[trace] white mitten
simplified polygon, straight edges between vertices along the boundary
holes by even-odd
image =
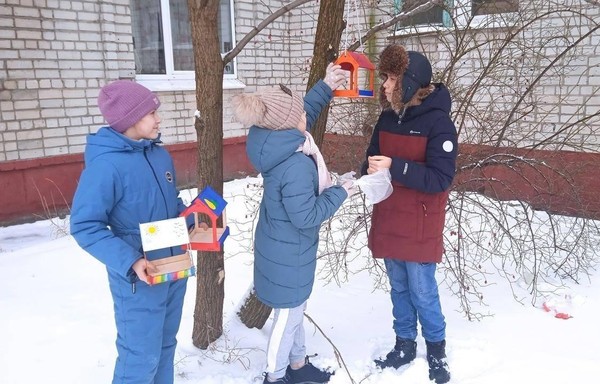
[[[327,67],[325,76],[323,80],[332,90],[336,90],[340,86],[345,83],[346,79],[346,71],[342,70],[340,65],[336,65],[330,62]]]
[[[341,185],[346,191],[349,197],[353,196],[354,194],[358,192],[358,188],[353,180],[346,180],[348,181],[344,181]]]
[[[337,180],[337,184],[340,185],[341,185],[346,181],[354,181],[356,180],[355,176],[356,172],[354,171],[350,171],[338,176]]]

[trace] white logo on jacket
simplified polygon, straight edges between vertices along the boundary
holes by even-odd
[[[444,142],[442,146],[443,150],[448,153],[452,152],[452,151],[454,147],[453,143],[449,140],[448,140]]]

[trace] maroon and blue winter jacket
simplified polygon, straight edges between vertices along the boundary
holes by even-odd
[[[407,108],[402,116],[390,109],[382,112],[376,124],[366,156],[383,155],[392,158],[392,164],[390,169],[394,191],[390,197],[374,206],[371,228],[369,234],[369,246],[375,258],[390,258],[418,262],[440,262],[443,252],[443,232],[448,191],[456,172],[457,140],[456,128],[450,117],[451,101],[449,92],[443,84],[436,84],[433,92],[419,105]],[[366,173],[367,163],[363,167],[363,174]]]

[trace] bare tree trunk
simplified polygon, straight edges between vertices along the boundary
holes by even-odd
[[[249,328],[255,328],[262,329],[268,318],[271,312],[272,308],[264,304],[257,298],[255,290],[253,288],[251,294],[247,297],[238,314],[241,321]]]
[[[307,91],[315,84],[324,77],[326,68],[329,63],[335,60],[338,54],[342,33],[345,27],[345,23],[343,18],[344,14],[345,0],[337,1],[321,1],[315,39],[312,62],[307,85]],[[311,130],[313,136],[317,145],[321,147],[323,142],[328,116],[329,107],[326,106],[315,123]]]
[[[221,194],[223,190],[223,162],[222,158],[223,138],[222,122],[223,116],[222,100],[223,96],[222,83],[224,66],[220,51],[217,19],[220,0],[188,0],[195,63],[196,105],[199,115],[195,122],[195,128],[197,135],[198,161],[197,176],[200,189],[208,185]],[[204,349],[222,335],[223,325],[224,277],[224,263],[223,252],[199,252],[197,263],[197,291],[192,338],[195,346]]]

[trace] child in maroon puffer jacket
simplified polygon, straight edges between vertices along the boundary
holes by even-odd
[[[429,368],[429,378],[437,383],[445,383],[451,380],[445,352],[446,325],[441,307],[435,275],[437,263],[441,262],[443,251],[443,232],[448,191],[455,175],[457,148],[457,132],[450,116],[451,101],[449,92],[443,84],[431,84],[432,68],[427,58],[418,52],[410,51],[399,45],[389,45],[380,55],[379,70],[385,80],[380,91],[380,100],[383,110],[376,125],[366,154],[367,159],[363,166],[362,174],[370,174],[388,168],[392,176],[393,192],[390,197],[374,206],[369,237],[369,246],[374,258],[383,258],[390,282],[396,340],[394,349],[382,360],[375,360],[380,368],[392,367],[397,368],[411,362],[416,356],[417,319],[419,320],[426,343]]]

